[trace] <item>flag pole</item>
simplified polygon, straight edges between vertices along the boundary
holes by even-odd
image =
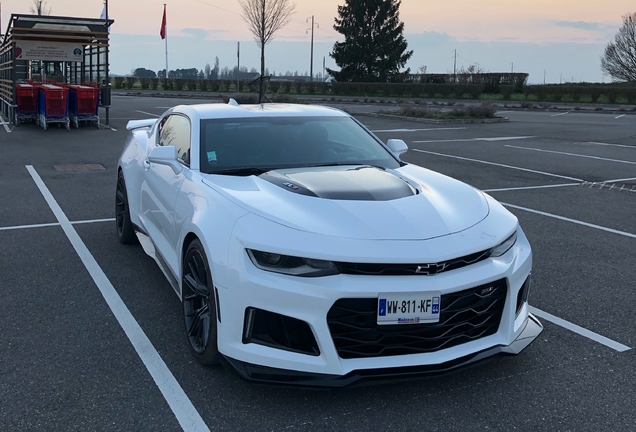
[[[109,96],[108,106],[105,108],[106,120],[106,127],[110,127],[110,114],[109,112],[111,103],[110,100],[110,89],[109,66],[110,68],[109,61],[110,39],[110,26],[107,25],[107,36],[108,44],[106,48],[105,57],[106,66],[105,75],[106,91],[108,92]],[[105,17],[107,21],[109,12],[108,7],[108,0],[105,0],[105,6],[104,4],[105,13]]]
[[[166,18],[165,33],[165,45],[166,65],[166,74],[165,79],[166,77],[166,84],[167,82],[169,69],[168,68],[168,39],[167,24],[167,20]],[[166,15],[166,4],[164,4],[164,18]]]

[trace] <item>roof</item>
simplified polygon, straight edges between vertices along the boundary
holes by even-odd
[[[98,19],[56,16],[12,14],[9,21],[3,44],[19,40],[26,41],[67,43],[76,43],[86,45],[108,44],[108,27],[115,22],[111,19]]]

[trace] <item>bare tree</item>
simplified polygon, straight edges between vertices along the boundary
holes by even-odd
[[[612,77],[616,81],[636,81],[636,14],[627,14],[623,16],[623,25],[615,36],[614,41],[609,43],[605,49],[604,54],[601,58],[601,69]]]
[[[38,15],[50,15],[52,11],[52,8],[48,6],[46,1],[44,0],[33,0],[33,4],[30,8],[30,12],[33,14]]]
[[[288,0],[239,0],[242,10],[241,16],[248,25],[249,29],[252,33],[257,44],[261,50],[261,73],[259,91],[259,103],[263,102],[264,94],[265,54],[265,45],[269,43],[274,37],[275,33],[290,22],[292,16],[295,12],[296,5]]]

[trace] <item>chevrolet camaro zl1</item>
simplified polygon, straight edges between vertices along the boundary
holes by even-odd
[[[185,330],[193,356],[204,365],[223,363],[249,381],[306,386],[344,386],[361,379],[445,372],[497,354],[517,354],[536,338],[543,326],[528,311],[527,300],[532,262],[531,247],[515,216],[485,193],[439,173],[401,161],[400,155],[409,150],[403,140],[390,140],[385,144],[349,114],[327,107],[270,104],[241,106],[232,100],[227,104],[176,106],[157,119],[130,121],[127,141],[119,162],[116,195],[116,223],[119,240],[125,244],[140,242],[145,252],[153,257],[182,301]]]

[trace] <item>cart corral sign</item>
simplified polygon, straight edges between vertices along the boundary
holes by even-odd
[[[17,41],[15,49],[15,60],[36,60],[51,61],[74,62],[84,62],[84,52],[82,46],[70,44],[63,44],[31,42],[27,42]]]

